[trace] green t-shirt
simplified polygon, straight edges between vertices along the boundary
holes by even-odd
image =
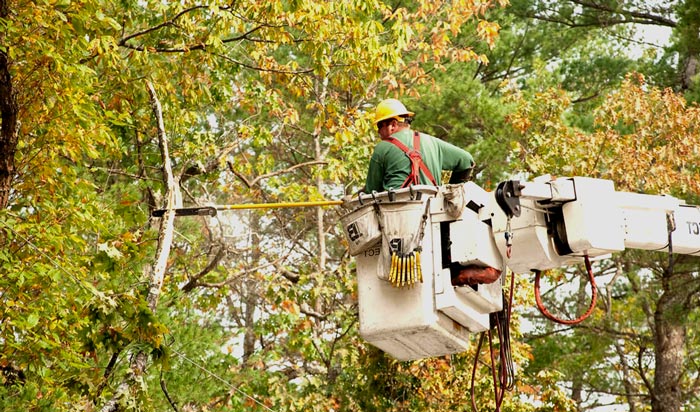
[[[387,141],[382,140],[375,147],[371,158],[366,181],[365,190],[368,193],[400,188],[410,173],[410,161],[407,155],[395,145]],[[420,150],[423,161],[426,165],[435,179],[437,184],[441,186],[441,171],[446,170],[457,172],[466,170],[474,166],[473,156],[465,150],[430,135],[420,133],[421,142]],[[413,130],[405,129],[391,135],[412,150],[413,147]],[[430,181],[421,171],[420,178],[421,184],[432,185]]]

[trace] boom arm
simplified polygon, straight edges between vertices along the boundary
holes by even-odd
[[[628,249],[656,250],[700,256],[700,207],[687,205],[675,197],[640,194],[615,191],[612,181],[579,177],[552,180],[546,175],[531,183],[512,181],[503,185],[505,189],[495,193],[496,202],[503,213],[494,213],[492,224],[493,232],[500,249],[506,250],[506,234],[512,230],[512,254],[508,264],[516,273],[537,269],[541,270],[564,266],[585,256],[596,257]]]

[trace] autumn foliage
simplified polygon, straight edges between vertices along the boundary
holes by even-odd
[[[523,138],[516,145],[517,158],[533,174],[549,173],[564,176],[589,176],[613,180],[619,190],[654,193],[674,193],[684,196],[700,193],[700,121],[700,108],[695,105],[688,105],[683,96],[670,90],[647,85],[642,74],[633,74],[628,76],[619,89],[611,92],[594,114],[593,127],[589,130],[572,127],[567,124],[567,113],[572,104],[565,91],[551,89],[536,93],[531,101],[520,100],[518,110],[508,119]]]

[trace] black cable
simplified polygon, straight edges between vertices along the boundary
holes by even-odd
[[[478,364],[478,359],[485,336],[487,336],[489,341],[489,349],[491,361],[491,370],[494,388],[494,392],[496,407],[494,412],[499,412],[506,392],[512,390],[515,384],[515,380],[514,363],[512,357],[510,333],[510,326],[512,310],[512,305],[514,293],[514,273],[511,273],[511,283],[508,299],[504,293],[502,294],[503,304],[502,310],[490,315],[491,329],[481,333],[474,358],[472,369],[470,394],[473,411],[478,412],[475,400],[475,377]],[[499,363],[497,368],[493,348],[494,344],[492,331],[495,327],[499,343]]]
[[[475,400],[475,387],[474,389],[476,371],[478,364],[479,353],[480,353],[484,338],[486,332],[482,332],[478,343],[474,357],[474,360],[472,368],[471,381],[471,386],[470,391],[472,407],[474,412],[478,412]]]
[[[668,269],[668,274],[670,277],[673,273],[675,259],[673,257],[673,251],[672,234],[675,229],[675,221],[673,221],[673,217],[667,214],[668,243],[668,254],[669,258]]]

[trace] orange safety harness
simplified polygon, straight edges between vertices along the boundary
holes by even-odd
[[[437,185],[436,181],[428,168],[423,161],[420,152],[420,136],[418,132],[414,131],[413,145],[413,149],[410,149],[396,138],[390,137],[386,140],[401,149],[408,157],[411,162],[411,170],[407,178],[402,185],[401,188],[407,187],[411,185],[415,185],[420,184],[420,170],[424,173],[427,178],[431,181],[433,185]]]

